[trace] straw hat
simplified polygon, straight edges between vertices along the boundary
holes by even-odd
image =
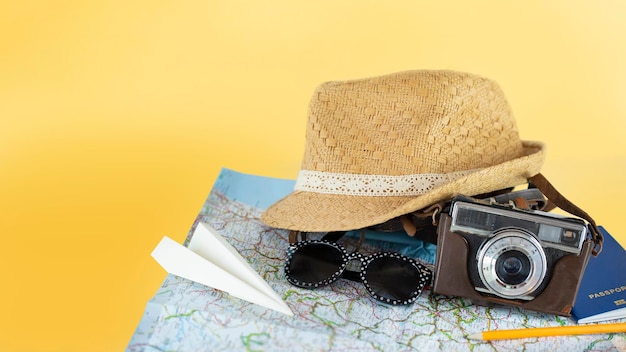
[[[302,231],[337,231],[365,228],[426,207],[442,200],[448,200],[459,194],[477,195],[526,183],[528,178],[540,172],[544,157],[543,143],[521,140],[511,110],[499,86],[492,80],[461,72],[420,70],[403,72],[360,80],[328,82],[317,87],[310,103],[304,158],[293,192],[268,208],[260,217],[263,222],[272,227]]]

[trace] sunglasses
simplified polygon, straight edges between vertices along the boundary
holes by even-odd
[[[358,252],[348,253],[344,247],[330,240],[326,236],[320,240],[310,240],[295,242],[288,248],[285,269],[286,279],[294,286],[305,288],[315,288],[328,285],[340,278],[362,283],[369,294],[375,299],[384,303],[394,305],[410,304],[416,300],[425,286],[432,278],[432,272],[426,267],[414,259],[392,252],[381,252],[366,256]],[[349,263],[354,260],[360,261],[360,271],[346,270]]]

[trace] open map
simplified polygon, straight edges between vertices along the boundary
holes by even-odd
[[[510,329],[567,325],[576,325],[572,319],[506,307],[490,308],[474,305],[468,300],[437,295],[425,290],[415,303],[407,306],[388,306],[371,299],[362,284],[346,280],[339,280],[328,286],[313,290],[302,289],[289,284],[284,277],[283,268],[288,241],[288,231],[266,227],[258,218],[266,207],[292,191],[293,181],[242,174],[224,168],[219,176],[208,198],[190,231],[189,237],[199,222],[206,222],[219,231],[286,302],[294,313],[292,317],[233,297],[228,294],[169,274],[147,306],[144,315],[127,347],[127,351],[350,351],[374,350],[387,351],[435,350],[458,351],[603,351],[626,350],[626,337],[622,334],[589,335],[482,342],[467,340],[467,335],[490,329]],[[436,247],[401,234],[384,234],[368,233],[361,251],[367,254],[383,250],[399,251],[432,266]],[[339,241],[348,249],[356,237],[348,237]]]

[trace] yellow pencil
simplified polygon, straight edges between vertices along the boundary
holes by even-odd
[[[494,340],[509,339],[530,338],[552,336],[579,335],[582,334],[594,334],[609,333],[626,332],[626,323],[615,323],[613,324],[595,324],[571,326],[520,329],[508,330],[498,330],[484,331],[480,333],[469,335],[468,338],[474,340]]]

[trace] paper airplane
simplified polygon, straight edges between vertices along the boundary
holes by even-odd
[[[199,223],[187,248],[166,236],[165,236],[153,251],[151,255],[167,272],[204,285],[227,292],[233,296],[280,312],[289,315],[294,315],[288,306],[239,254],[218,232],[206,223]]]

